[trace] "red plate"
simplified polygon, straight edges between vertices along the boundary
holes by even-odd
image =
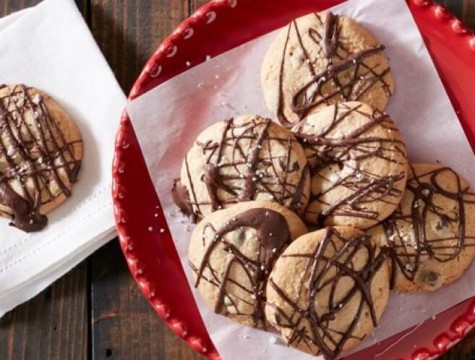
[[[195,350],[205,355],[210,359],[219,359],[219,355],[210,339],[197,308],[179,260],[145,164],[137,139],[126,112],[124,112],[117,137],[113,170],[113,195],[116,221],[120,242],[131,272],[146,297],[162,319]],[[258,0],[215,0],[202,7],[193,15],[182,23],[159,47],[149,60],[128,97],[133,99],[167,80],[204,61],[208,55],[215,56],[238,45],[284,25],[291,19],[311,11],[322,10],[342,2],[341,0]],[[444,9],[428,0],[409,0],[408,4],[432,56],[452,102],[473,148],[475,144],[475,67],[475,36],[459,21],[454,18]],[[443,353],[475,326],[475,297],[410,330],[395,336],[365,351],[347,358],[352,360],[373,358],[388,359],[409,359],[420,360],[433,358]],[[164,229],[164,233],[148,231],[151,222]]]

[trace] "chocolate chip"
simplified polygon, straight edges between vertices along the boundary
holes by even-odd
[[[435,286],[439,278],[440,274],[437,273],[433,271],[424,271],[422,272],[421,273],[421,277],[423,281],[424,282],[432,286]]]

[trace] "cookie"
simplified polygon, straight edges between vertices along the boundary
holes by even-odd
[[[334,359],[342,352],[353,348],[376,327],[387,304],[389,293],[389,269],[386,254],[375,243],[369,235],[357,229],[349,227],[328,227],[300,237],[290,244],[276,262],[266,288],[267,303],[265,309],[267,320],[282,333],[283,339],[288,345],[313,355],[323,354],[326,359]]]
[[[387,217],[395,210],[403,195],[407,176],[407,163],[406,148],[394,123],[389,116],[361,102],[345,102],[329,106],[311,114],[293,128],[294,133],[302,141],[308,160],[312,177],[310,201],[305,213],[305,221],[319,225],[336,225],[353,226],[363,229],[369,228]]]
[[[395,91],[387,57],[383,54],[384,46],[380,44],[371,33],[353,19],[328,13],[312,13],[295,20],[279,32],[264,58],[261,73],[261,82],[267,107],[275,114],[282,125],[289,127],[306,116],[310,110],[333,104],[337,102],[358,100],[369,104],[381,111],[385,109],[389,96]]]
[[[216,210],[227,207],[237,202],[255,200],[274,201],[302,214],[308,201],[310,185],[310,177],[304,150],[291,132],[268,119],[250,115],[242,115],[231,119],[213,124],[199,135],[184,159],[181,171],[181,180],[175,181],[172,192],[175,202],[185,214],[200,218]]]
[[[277,203],[258,201],[237,204],[227,209],[217,211],[205,217],[193,231],[189,247],[189,260],[196,281],[195,285],[208,304],[216,313],[224,315],[245,325],[262,328],[266,328],[266,322],[264,314],[265,294],[265,286],[268,276],[277,257],[292,240],[307,232],[306,227],[297,215]]]
[[[452,169],[438,164],[413,164],[410,168],[406,190],[397,211],[381,224],[370,230],[374,237],[380,240],[380,244],[388,247],[392,266],[392,285],[395,290],[403,292],[434,291],[458,279],[469,266],[475,254],[475,194],[469,191],[469,184]]]
[[[10,217],[12,225],[26,232],[34,232],[45,228],[48,220],[46,215],[63,203],[71,194],[73,184],[77,179],[83,154],[83,145],[79,131],[70,116],[49,96],[37,89],[23,85],[0,85],[0,215]]]

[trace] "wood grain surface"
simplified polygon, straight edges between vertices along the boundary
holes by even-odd
[[[87,264],[83,263],[74,270],[32,300],[14,310],[0,320],[0,360],[15,360],[19,359],[32,360],[56,359],[69,360],[84,360],[88,358],[87,348],[89,343],[88,324],[89,315],[88,310],[88,299]]]
[[[147,359],[162,360],[192,360],[204,358],[192,351],[158,318],[141,294],[130,275],[116,239],[101,249],[34,299],[20,306],[0,320],[0,360],[45,360],[94,359],[143,360]],[[162,40],[186,17],[206,1],[200,0],[76,0],[77,4],[124,91],[128,92],[144,64]],[[438,0],[444,5],[475,29],[475,0]],[[463,360],[475,359],[475,334],[473,334],[445,356],[444,360],[454,359]],[[39,0],[0,0],[0,17],[40,2]]]

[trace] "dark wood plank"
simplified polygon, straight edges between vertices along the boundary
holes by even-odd
[[[207,3],[209,1],[205,0],[189,0],[190,8],[190,13],[192,13],[201,6]]]
[[[41,2],[41,0],[2,0],[0,3],[0,17],[2,17],[16,11],[29,7],[33,6]],[[88,14],[88,6],[89,0],[75,0],[78,7],[85,18],[87,18]]]
[[[158,317],[140,292],[129,273],[118,245],[116,241],[100,251],[91,258],[92,350],[92,360],[109,359],[157,359],[161,360],[202,359],[196,354],[171,331]],[[153,1],[141,0],[135,1],[127,0],[121,1],[99,0],[93,2],[91,14],[91,27],[93,34],[123,89],[127,94],[147,60],[164,38],[189,14],[190,4],[187,0],[157,0]]]
[[[461,19],[462,19],[462,15],[463,5],[467,0],[436,0],[434,1],[442,5],[454,14],[455,14]]]
[[[86,264],[83,263],[32,300],[20,306],[0,320],[0,360],[86,360],[88,351],[88,314],[87,297],[88,293]]]
[[[130,275],[116,240],[96,253],[91,260],[91,268],[92,332],[92,342],[93,348],[92,359],[96,360],[103,359],[141,359],[150,358],[152,353],[157,358],[163,358],[164,347],[163,340],[163,326],[161,326],[160,321],[150,309],[148,304],[139,292],[137,286],[130,279]]]
[[[145,63],[155,50],[161,41],[188,15],[188,0],[157,0],[153,1],[143,0],[126,0],[120,1],[100,0],[93,1],[91,12],[92,16],[91,29],[95,38],[114,72],[123,89],[127,93],[143,67]]]
[[[475,31],[475,0],[465,0],[463,1],[462,14],[462,19],[466,24],[470,26],[473,31]]]
[[[157,316],[139,290],[129,273],[121,251],[117,241],[114,241],[94,254],[91,260],[91,279],[92,289],[91,293],[92,313],[92,360],[129,359],[139,360],[146,359],[170,360],[191,359],[202,359],[195,353],[173,333]]]
[[[466,336],[464,340],[463,340],[452,349],[440,358],[439,360],[475,360],[475,331],[473,331]]]
[[[438,3],[446,8],[461,20],[475,31],[475,0],[434,0]]]

